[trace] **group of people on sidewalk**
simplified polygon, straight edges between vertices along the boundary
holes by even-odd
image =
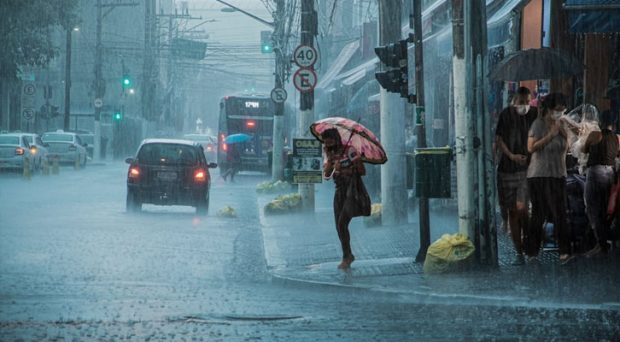
[[[503,213],[504,223],[508,228],[517,254],[513,264],[520,265],[525,263],[525,256],[536,259],[542,246],[545,222],[553,223],[555,237],[559,250],[560,262],[567,262],[575,254],[572,246],[570,225],[567,219],[567,194],[566,190],[567,160],[572,141],[569,137],[570,133],[584,136],[578,150],[573,153],[583,153],[586,173],[585,200],[587,217],[596,237],[597,245],[585,255],[592,256],[607,252],[608,246],[608,233],[610,226],[607,211],[609,194],[616,178],[615,167],[619,149],[618,137],[613,129],[617,119],[611,110],[602,114],[599,123],[600,129],[586,130],[585,124],[571,124],[564,113],[567,106],[566,97],[560,93],[551,93],[538,101],[538,107],[530,106],[531,93],[528,88],[520,87],[514,95],[510,106],[501,111],[497,124],[495,146],[498,154],[497,179],[498,196]]]

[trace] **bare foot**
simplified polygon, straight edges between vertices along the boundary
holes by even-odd
[[[355,259],[356,258],[352,255],[348,257],[344,257],[338,267],[340,269],[349,269],[352,263]]]

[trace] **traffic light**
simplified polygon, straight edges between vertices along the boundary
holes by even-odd
[[[132,88],[131,87],[132,83],[129,75],[125,74],[122,79],[122,85],[124,89]]]
[[[273,52],[272,33],[271,31],[261,31],[261,53],[268,54],[266,53],[271,53]]]
[[[113,117],[112,115],[114,121],[121,121],[123,117],[122,113],[123,112],[117,111],[113,113]]]
[[[401,97],[409,98],[408,67],[408,60],[407,39],[403,39],[396,43],[375,47],[375,52],[379,59],[387,68],[386,70],[375,73],[375,76],[380,85],[389,92],[400,93]]]

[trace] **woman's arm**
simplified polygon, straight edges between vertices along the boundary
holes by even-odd
[[[527,143],[528,152],[533,153],[541,149],[551,141],[556,135],[560,133],[560,128],[558,123],[554,123],[546,134],[542,138],[538,138],[534,136],[529,136]]]

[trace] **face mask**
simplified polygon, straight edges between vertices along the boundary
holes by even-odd
[[[516,110],[519,115],[523,115],[527,114],[530,108],[530,106],[528,105],[515,105]]]

